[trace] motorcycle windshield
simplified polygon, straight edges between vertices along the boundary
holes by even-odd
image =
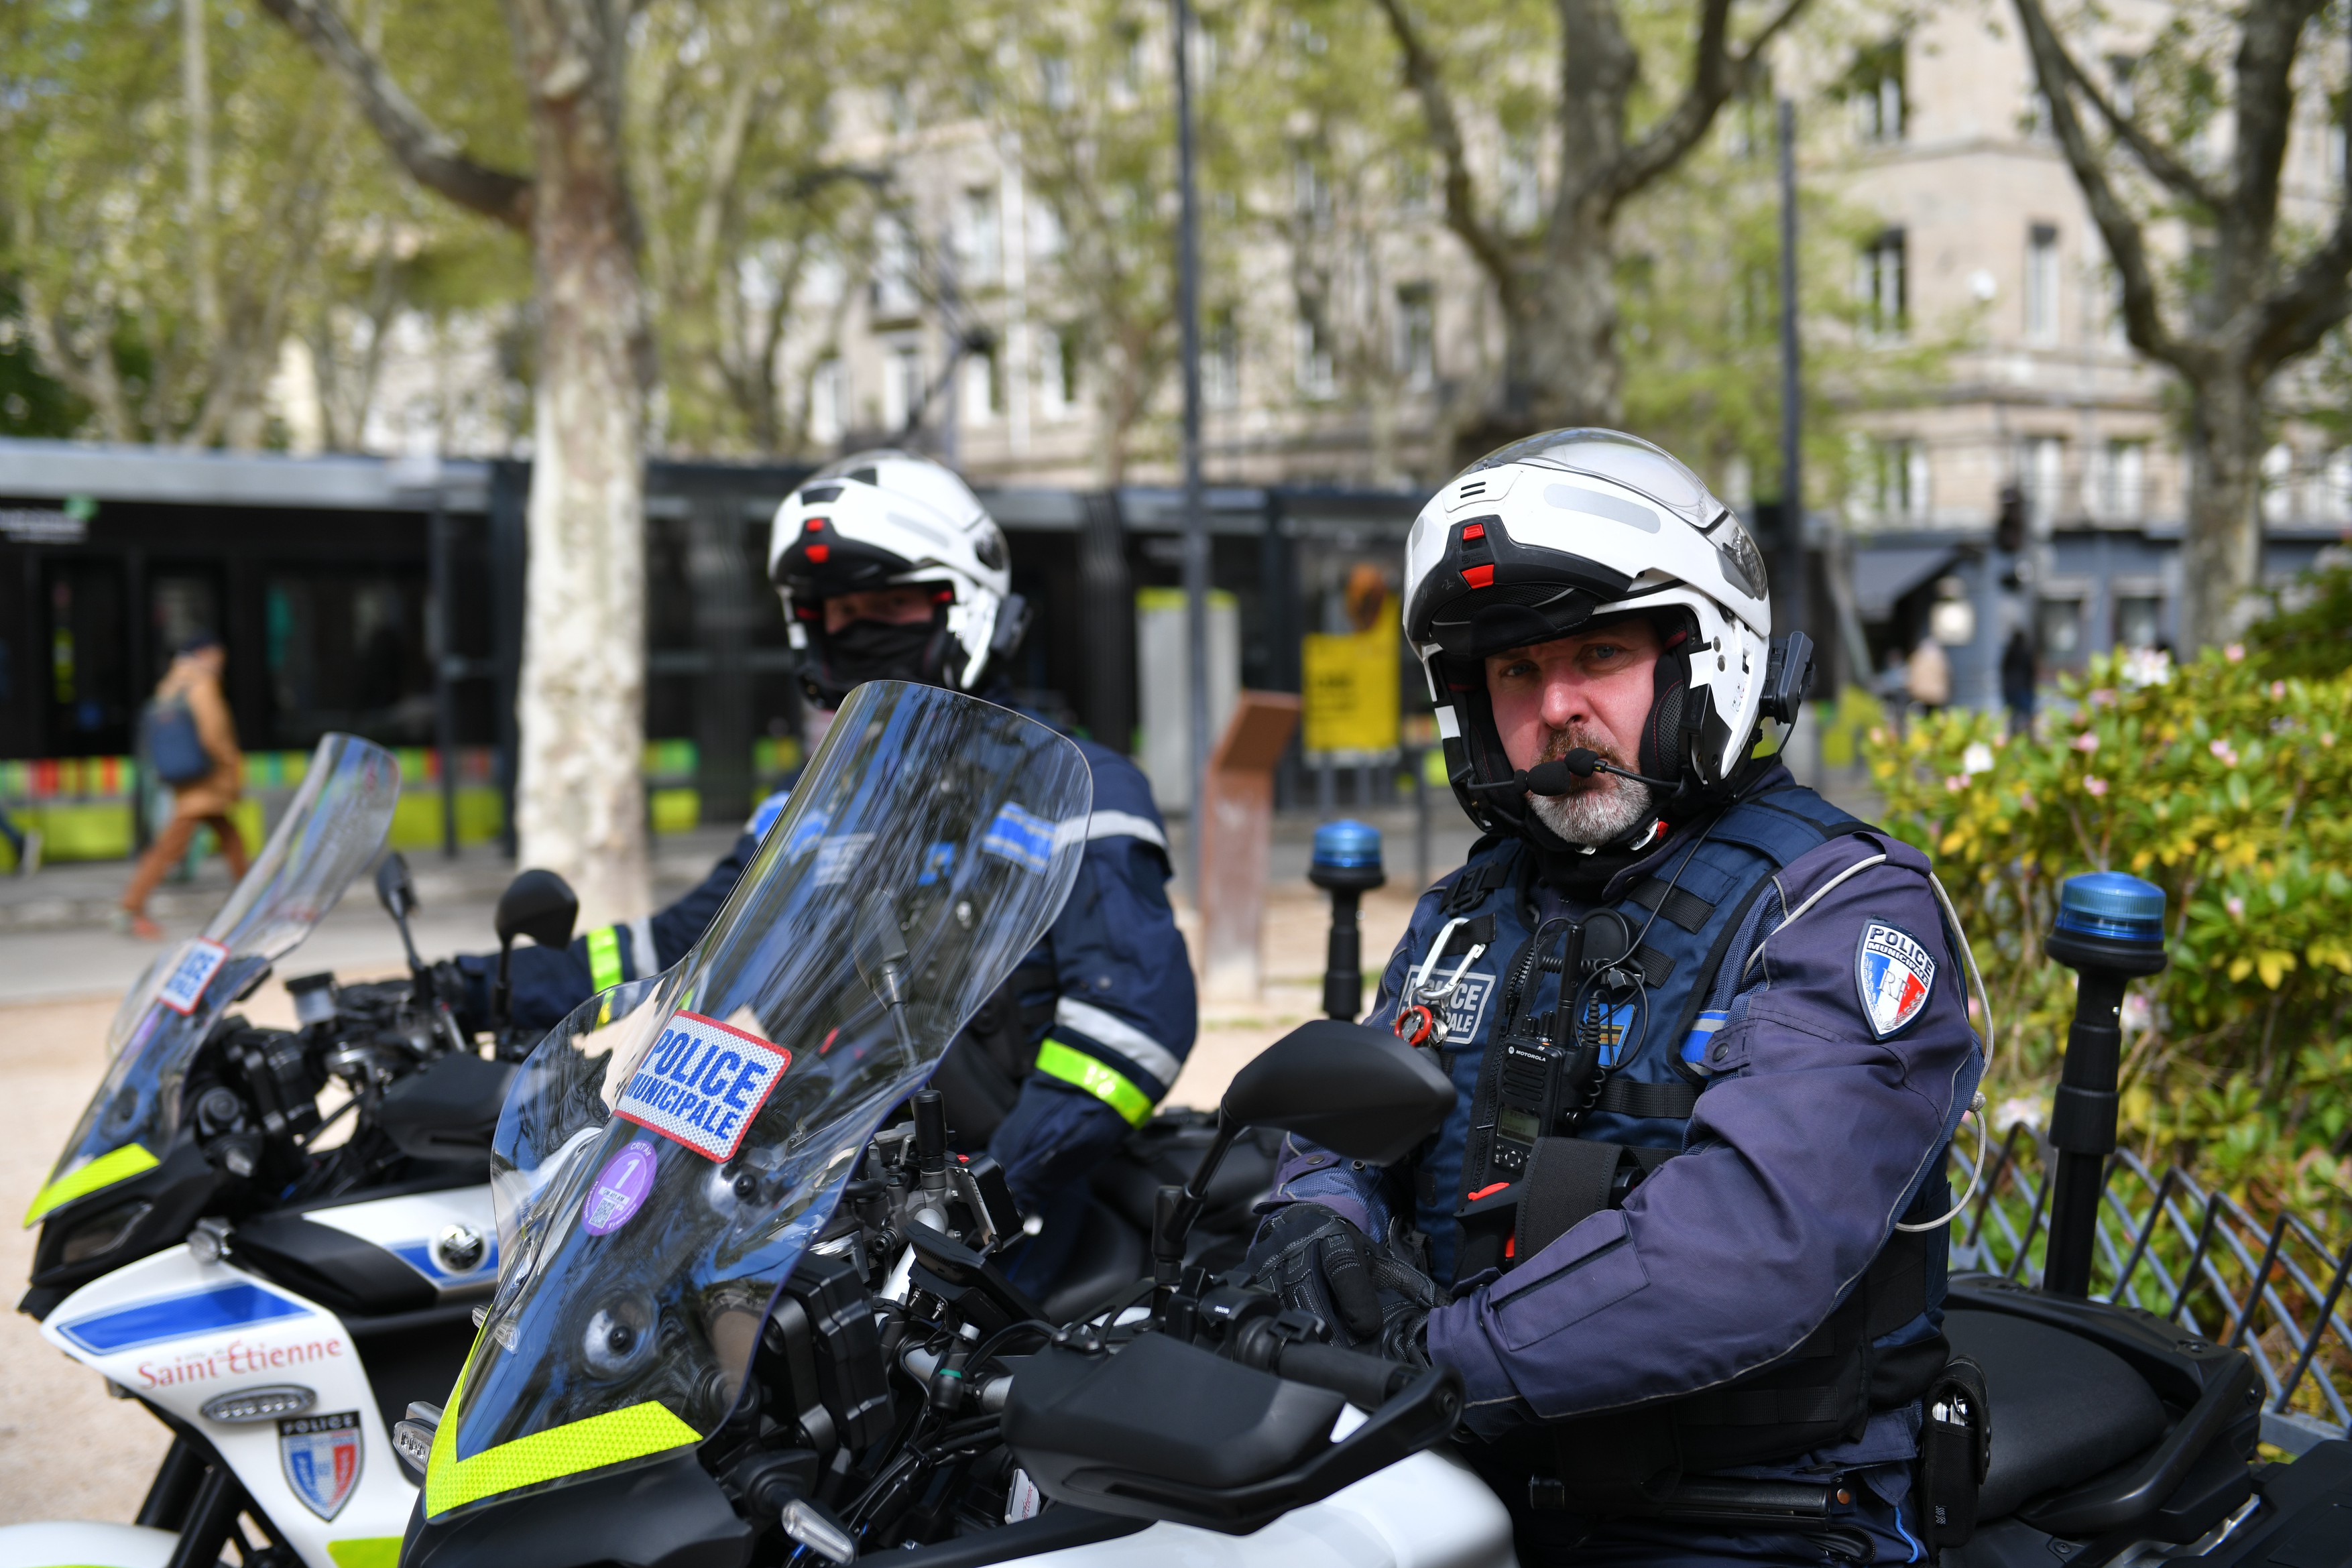
[[[671,970],[591,998],[540,1043],[509,1093],[492,1153],[502,1260],[499,1287],[434,1438],[425,1492],[428,1517],[652,1458],[708,1437],[735,1404],[775,1291],[829,1218],[862,1149],[888,1113],[922,1084],[960,1029],[1042,936],[1066,900],[1082,854],[1093,793],[1088,768],[1075,744],[1023,716],[950,691],[877,682],[853,691],[728,902],[697,946]]]
[[[164,950],[127,995],[110,1026],[107,1074],[71,1134],[49,1180],[34,1199],[24,1222],[28,1228],[62,1204],[152,1168],[167,1151],[179,1124],[182,1076],[219,1014],[307,936],[384,846],[401,785],[397,761],[390,751],[355,737],[331,733],[320,741],[295,797],[262,850],[202,936]]]

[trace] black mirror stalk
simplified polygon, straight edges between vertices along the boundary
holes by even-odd
[[[1221,1106],[1213,1139],[1184,1186],[1162,1186],[1156,1196],[1152,1244],[1155,1284],[1162,1300],[1178,1283],[1182,1269],[1185,1247],[1190,1232],[1204,1208],[1208,1186],[1245,1125]]]
[[[541,946],[561,947],[569,944],[578,915],[578,898],[563,878],[550,870],[531,869],[520,873],[501,894],[494,915],[494,925],[500,946],[490,1008],[493,1031],[503,1039],[509,1027],[511,1015],[511,955],[516,938],[526,935]]]

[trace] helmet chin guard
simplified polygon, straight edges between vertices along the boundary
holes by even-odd
[[[1515,776],[1494,721],[1483,666],[1487,655],[1552,640],[1635,613],[1650,619],[1663,643],[1633,770],[1676,784],[1659,808],[1667,816],[1685,816],[1729,793],[1766,716],[1765,685],[1770,646],[1770,604],[1762,558],[1742,525],[1689,469],[1655,445],[1616,432],[1583,428],[1549,433],[1503,448],[1456,476],[1420,513],[1407,542],[1404,627],[1426,673],[1452,783],[1465,811],[1483,830],[1548,836],[1521,793],[1504,788]],[[1773,714],[1785,722],[1795,716],[1791,700]]]
[[[973,692],[1008,661],[1027,626],[1026,605],[1010,591],[1008,553],[1003,533],[965,483],[949,468],[929,458],[893,449],[876,449],[843,458],[811,476],[779,506],[772,528],[768,570],[783,601],[790,644],[798,653],[802,683],[813,701],[836,707],[851,687],[870,679],[895,678]],[[853,593],[901,587],[929,588],[934,607],[929,625],[890,626],[858,621],[833,634],[826,632],[824,601]]]

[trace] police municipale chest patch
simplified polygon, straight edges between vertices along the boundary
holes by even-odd
[[[1861,1006],[1877,1038],[1884,1040],[1909,1025],[1924,1010],[1931,996],[1937,965],[1923,945],[1906,932],[1886,924],[1874,922],[1865,926],[1857,949],[1856,977]]]

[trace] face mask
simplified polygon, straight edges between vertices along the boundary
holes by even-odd
[[[938,628],[929,621],[909,624],[890,624],[860,619],[824,637],[825,663],[829,673],[845,689],[870,680],[898,680],[927,683],[936,679],[926,657]]]

